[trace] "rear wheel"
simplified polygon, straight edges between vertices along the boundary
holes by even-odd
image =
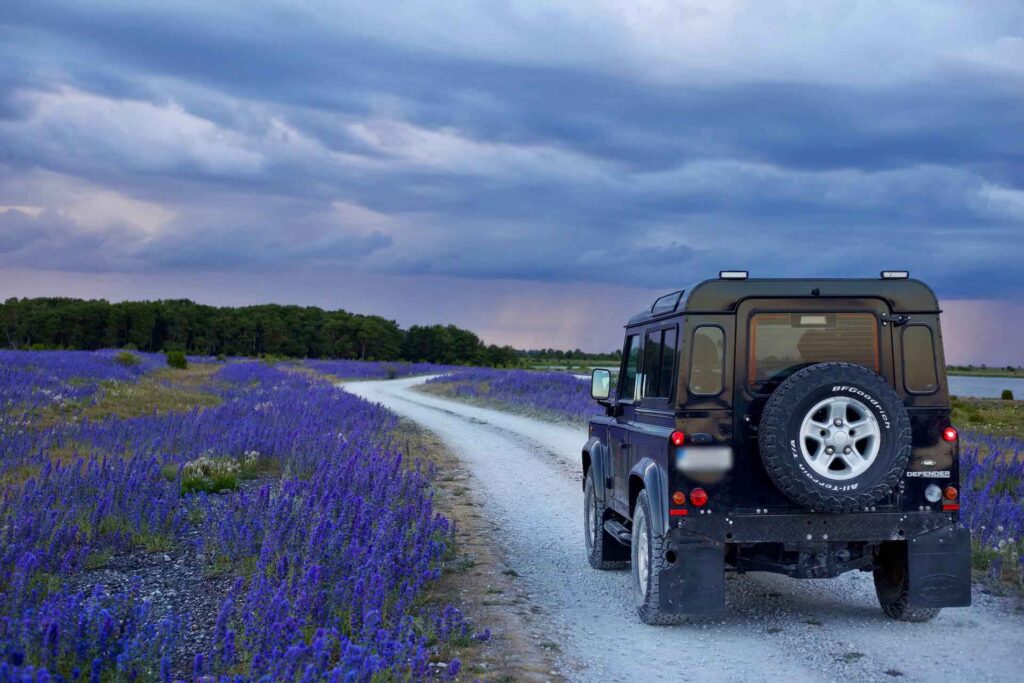
[[[629,550],[621,544],[604,529],[604,523],[609,514],[604,503],[597,498],[592,468],[587,473],[584,488],[584,534],[588,560],[592,567],[603,570],[622,569],[629,565]]]
[[[934,618],[941,610],[937,608],[909,608],[909,576],[905,543],[899,542],[885,543],[876,559],[876,565],[874,571],[874,582],[879,603],[884,613],[892,619],[911,622],[926,622]]]
[[[640,491],[634,511],[632,541],[632,576],[633,592],[638,615],[644,623],[654,625],[669,625],[681,623],[686,619],[684,615],[663,613],[660,608],[661,572],[665,565],[663,538],[653,534],[651,526],[651,514],[649,500],[646,491]]]

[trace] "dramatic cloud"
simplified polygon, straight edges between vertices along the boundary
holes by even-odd
[[[39,0],[0,8],[0,267],[91,273],[260,273],[272,268],[304,273],[454,278],[469,287],[484,280],[672,288],[730,266],[766,275],[869,276],[883,267],[907,267],[933,283],[942,298],[1019,300],[1024,294],[1024,38],[1024,6],[1019,3],[747,2],[737,0],[644,2],[411,2],[182,2],[152,6],[119,0],[80,3]]]

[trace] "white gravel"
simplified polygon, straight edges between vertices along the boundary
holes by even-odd
[[[1020,680],[1024,640],[1024,614],[1016,600],[986,595],[976,588],[973,607],[946,610],[930,624],[904,624],[885,619],[877,605],[870,576],[856,571],[831,580],[799,581],[764,573],[727,576],[727,615],[716,619],[696,619],[677,627],[650,627],[638,622],[630,603],[628,572],[600,572],[589,567],[584,552],[579,455],[586,436],[583,430],[425,395],[409,387],[425,381],[423,377],[382,382],[347,383],[346,390],[380,404],[436,433],[468,467],[475,480],[477,499],[498,530],[494,539],[527,586],[533,602],[551,622],[541,636],[559,643],[564,654],[562,673],[572,680],[634,681],[652,678],[744,681],[793,680]]]

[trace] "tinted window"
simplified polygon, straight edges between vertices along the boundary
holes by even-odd
[[[676,346],[676,328],[647,332],[644,351],[644,389],[643,396],[651,398],[668,398],[671,394]]]
[[[750,334],[749,383],[754,390],[763,390],[767,385],[780,381],[796,370],[807,365],[824,362],[839,361],[861,365],[877,372],[879,368],[878,334],[876,317],[870,313],[826,313],[804,312],[800,313],[766,313],[754,315],[751,320]]]
[[[724,334],[721,328],[713,326],[701,326],[695,330],[693,340],[689,381],[690,393],[698,395],[717,395],[723,390],[724,353]]]
[[[658,397],[658,389],[659,369],[661,361],[661,331],[647,332],[644,350],[644,389],[642,393],[644,397]]]
[[[663,337],[661,346],[662,354],[662,359],[659,371],[659,395],[665,397],[670,397],[674,378],[674,364],[676,356],[677,344],[676,345],[677,337],[676,327],[663,331]]]
[[[934,344],[932,333],[930,328],[924,325],[913,325],[905,328],[902,334],[902,345],[904,380],[907,391],[915,393],[934,393],[938,388],[938,382]]]
[[[620,382],[620,390],[617,397],[621,400],[632,401],[634,396],[639,357],[639,337],[636,335],[629,335],[626,340],[623,351],[624,364]]]

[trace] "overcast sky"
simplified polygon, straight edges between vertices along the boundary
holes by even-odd
[[[9,0],[0,4],[0,296],[51,294],[124,298],[187,296],[210,303],[289,302],[376,312],[402,322],[454,322],[478,330],[491,342],[609,349],[619,341],[621,317],[648,304],[651,295],[733,267],[768,276],[872,276],[883,268],[907,268],[933,285],[956,320],[981,335],[971,343],[946,320],[959,361],[1024,362],[1024,274],[1024,2],[743,2],[734,0],[627,2],[230,2],[146,3],[102,0],[78,3]]]

